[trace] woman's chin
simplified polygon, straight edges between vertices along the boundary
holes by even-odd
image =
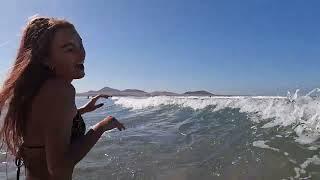
[[[80,79],[84,77],[85,75],[85,73],[83,72],[78,74],[77,74],[74,79]]]

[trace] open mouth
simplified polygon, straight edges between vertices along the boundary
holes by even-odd
[[[76,67],[77,69],[84,70],[84,65],[82,64],[77,64]]]

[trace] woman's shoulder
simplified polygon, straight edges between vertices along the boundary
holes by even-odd
[[[74,115],[76,110],[74,110],[75,106],[75,88],[69,83],[65,81],[57,79],[50,79],[45,82],[42,86],[33,102],[33,107],[41,117],[46,116],[51,113],[55,110],[67,109],[69,111],[67,112],[72,112],[70,116]]]
[[[63,80],[57,79],[48,79],[43,85],[39,93],[46,96],[49,95],[57,95],[74,96],[75,94],[75,90],[74,86],[70,83]]]

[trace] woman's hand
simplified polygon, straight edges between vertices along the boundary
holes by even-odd
[[[102,127],[103,131],[106,131],[111,130],[115,128],[116,128],[120,131],[125,130],[125,128],[123,124],[121,123],[115,118],[111,116],[109,116],[103,120],[99,122],[99,126]]]
[[[108,95],[99,94],[99,95],[94,96],[89,102],[78,110],[80,114],[82,114],[96,110],[96,109],[101,107],[105,104],[101,103],[96,105],[95,104],[99,98],[104,98],[108,99],[109,97],[113,97]]]

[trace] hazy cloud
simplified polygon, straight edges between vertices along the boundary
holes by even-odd
[[[30,21],[40,16],[39,15],[37,12],[36,14],[35,14],[31,16],[29,16],[27,20]]]
[[[0,48],[5,46],[5,45],[9,44],[10,41],[6,41],[1,43],[0,44]]]

